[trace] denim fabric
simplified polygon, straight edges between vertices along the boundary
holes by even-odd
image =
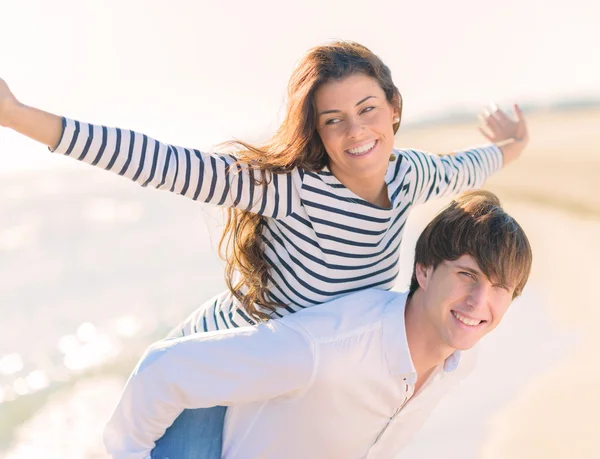
[[[157,441],[156,445],[151,454],[151,459],[221,459],[222,441],[223,430],[226,407],[219,406],[205,409],[185,410],[166,431],[163,437]]]

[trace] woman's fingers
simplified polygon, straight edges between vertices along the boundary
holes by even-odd
[[[504,127],[502,123],[496,118],[489,111],[485,110],[483,114],[483,119],[484,125],[488,127],[494,134],[498,135],[504,131]]]
[[[517,105],[519,104],[514,104],[513,110],[517,121],[516,132],[515,137],[519,140],[528,140],[528,130],[526,121],[522,109]]]
[[[515,103],[513,107],[513,110],[516,118],[518,122],[525,122],[525,121],[522,109],[520,108],[518,104]]]
[[[492,113],[492,114],[497,121],[504,126],[509,125],[514,122],[504,111],[498,108]]]

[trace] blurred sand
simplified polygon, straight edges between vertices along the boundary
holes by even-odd
[[[600,369],[597,352],[600,347],[600,334],[596,331],[600,320],[600,294],[596,288],[600,250],[600,184],[596,177],[600,169],[600,148],[595,138],[600,121],[600,110],[580,110],[560,113],[535,114],[529,117],[532,141],[524,157],[491,179],[486,187],[499,194],[508,210],[520,221],[531,239],[535,258],[531,282],[521,301],[515,304],[500,330],[481,345],[484,359],[472,380],[444,402],[412,446],[399,457],[411,459],[439,458],[450,459],[600,458],[593,443],[600,429],[597,417],[600,412]],[[101,377],[83,383],[72,390],[58,394],[18,432],[18,441],[5,458],[28,459],[46,450],[44,457],[103,458],[98,432],[119,394],[122,380]],[[131,296],[139,315],[147,302],[162,304],[171,292],[179,292],[174,302],[193,310],[198,300],[189,285],[199,275],[192,268],[198,262],[199,244],[191,251],[186,251],[180,240],[187,236],[180,230],[180,238],[151,256],[157,260],[170,260],[170,268],[161,274],[160,266],[153,266],[135,281],[143,287],[144,277],[173,275],[158,298],[137,298],[138,289],[118,299],[121,303]],[[482,142],[473,124],[456,126],[439,126],[400,131],[398,145],[443,153],[454,147]],[[150,202],[159,202],[161,209],[171,208],[172,231],[177,231],[173,220],[187,214],[187,224],[198,215],[197,206],[186,201],[137,189],[119,178],[106,182],[119,184],[114,193],[126,193],[141,202],[146,213]],[[402,257],[408,260],[417,233],[442,203],[438,202],[415,211],[407,227]],[[118,232],[123,237],[124,230],[148,241],[139,247],[140,254],[157,234],[151,221],[142,219],[143,228],[125,224]],[[173,257],[185,262],[186,282],[178,285],[178,266]],[[141,268],[131,262],[119,276],[120,282]],[[92,196],[98,187],[68,184]],[[87,256],[93,263],[110,261],[94,251]],[[105,287],[89,283],[84,288],[94,288],[94,299]],[[90,228],[97,240],[104,236],[96,225]],[[94,171],[97,183],[103,182],[106,174]],[[168,317],[180,317],[183,311],[172,309]],[[216,268],[215,256],[202,260]],[[81,266],[81,260],[74,258],[69,263]],[[82,239],[79,243],[83,251],[88,243]],[[120,291],[129,285],[112,285]],[[216,283],[216,274],[207,285]],[[68,317],[72,308],[63,313]]]
[[[532,221],[535,215],[521,217],[536,245],[536,260],[535,277],[543,280],[546,304],[556,322],[565,327],[577,330],[581,335],[581,341],[570,356],[521,390],[514,402],[499,412],[494,419],[481,457],[487,459],[514,458],[585,458],[600,457],[597,442],[600,431],[600,367],[599,363],[600,337],[598,330],[600,323],[600,293],[598,289],[598,281],[600,253],[600,222],[570,219],[558,213],[543,221]]]
[[[524,157],[491,179],[486,187],[497,193],[526,230],[534,248],[534,264],[531,282],[543,287],[544,305],[556,325],[578,333],[580,341],[566,359],[562,359],[546,372],[520,389],[513,401],[504,407],[493,417],[480,455],[481,459],[584,458],[600,457],[597,444],[600,427],[599,415],[600,411],[600,292],[598,288],[600,251],[600,146],[597,133],[600,128],[600,110],[590,110],[543,114],[530,117],[529,124],[532,140]],[[476,140],[470,127],[430,129],[431,135],[421,130],[401,136],[402,145],[410,144],[440,152],[464,139]]]
[[[18,431],[15,441],[15,445],[3,458],[8,459],[30,459],[34,458],[57,459],[104,459],[108,457],[100,440],[105,423],[108,419],[125,382],[125,378],[111,377],[104,377],[81,382],[68,392],[52,397],[36,415]]]

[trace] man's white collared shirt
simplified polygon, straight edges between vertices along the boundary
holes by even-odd
[[[417,395],[413,396],[416,375],[407,342],[404,319],[406,293],[369,289],[256,326],[198,334],[157,343],[150,348],[130,378],[115,412],[106,428],[104,438],[107,449],[116,459],[148,459],[155,443],[184,409],[205,408],[220,405],[229,406],[225,421],[222,457],[226,459],[270,459],[393,458],[420,427],[451,384],[463,378],[470,369],[456,352],[434,371]]]

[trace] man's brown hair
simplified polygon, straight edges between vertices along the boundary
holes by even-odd
[[[417,242],[415,252],[415,262],[409,292],[410,297],[419,286],[416,276],[416,264],[435,268],[444,261],[453,261],[464,255],[469,255],[475,260],[484,274],[491,280],[514,288],[513,299],[520,295],[529,277],[532,261],[532,252],[528,239],[520,225],[504,211],[497,196],[489,191],[478,190],[465,193],[454,200],[435,217],[422,232]]]

